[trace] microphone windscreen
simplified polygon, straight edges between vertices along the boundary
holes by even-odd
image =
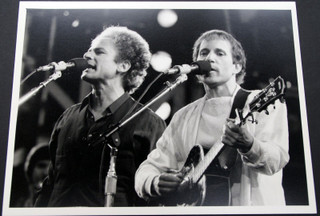
[[[198,62],[193,62],[192,64],[196,65],[200,68],[196,71],[195,70],[195,74],[206,74],[210,72],[211,70],[211,65],[209,61],[196,61]]]
[[[73,58],[75,59],[70,59],[72,60],[68,61],[74,64],[73,70],[81,72],[87,68],[91,67],[90,66],[87,61],[86,59],[82,58]]]

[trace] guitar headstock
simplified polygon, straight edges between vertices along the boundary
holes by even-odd
[[[280,99],[282,103],[284,101],[285,87],[286,89],[284,79],[279,76],[277,78],[266,87],[262,89],[260,93],[254,97],[253,101],[249,103],[250,111],[251,112],[256,112],[254,111],[260,112],[267,109],[267,108],[270,104],[274,104],[277,99]]]
[[[254,97],[254,99],[250,102],[249,106],[249,110],[246,116],[242,117],[240,116],[241,121],[242,125],[246,119],[251,116],[253,118],[252,113],[254,112],[258,112],[265,111],[267,115],[268,113],[267,107],[271,104],[274,104],[277,99],[280,99],[281,102],[284,102],[285,89],[286,89],[284,80],[279,75],[277,78],[266,87],[260,91],[260,93]],[[255,122],[255,120],[253,119],[250,121]]]

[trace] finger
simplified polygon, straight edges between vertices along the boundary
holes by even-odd
[[[159,180],[162,181],[177,182],[181,182],[182,178],[182,174],[181,173],[173,174],[169,173],[165,173],[161,175],[160,174]]]
[[[234,138],[232,139],[236,139],[240,136],[239,135],[238,131],[233,131],[233,130],[229,128],[226,128],[225,132],[224,130],[224,136]]]
[[[175,189],[177,188],[165,188],[159,187],[159,190],[160,194],[164,195],[165,194],[171,193],[177,190]]]
[[[168,169],[166,173],[171,174],[172,174],[177,177],[179,178],[183,178],[184,176],[184,174],[180,171],[178,171],[174,169]]]
[[[239,133],[240,129],[241,129],[240,126],[237,125],[231,122],[227,122],[226,124],[226,128],[230,130],[231,131],[238,133]]]
[[[227,145],[231,147],[233,147],[237,144],[237,140],[233,137],[231,136],[223,135],[222,138],[222,140],[221,140],[223,144]]]
[[[226,121],[228,122],[235,123],[235,119],[229,118],[227,118]]]
[[[173,188],[177,188],[180,184],[180,182],[175,182],[163,181],[159,181],[158,186],[160,188],[170,188],[168,189]]]

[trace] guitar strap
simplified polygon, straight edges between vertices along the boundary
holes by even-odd
[[[233,167],[234,164],[237,157],[237,151],[236,149],[225,145],[221,151],[221,152],[218,157],[218,160],[221,168],[225,170],[227,169],[228,170]],[[232,106],[231,111],[229,118],[233,118],[232,119],[236,118],[236,114],[235,110],[238,109],[238,110],[243,109],[248,96],[250,93],[250,92],[241,88],[240,88],[237,93],[234,99],[234,101]]]

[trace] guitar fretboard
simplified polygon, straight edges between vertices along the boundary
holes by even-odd
[[[213,145],[204,157],[198,164],[194,169],[193,172],[190,172],[187,177],[187,178],[191,179],[193,183],[197,183],[200,178],[203,174],[210,164],[219,153],[220,151],[224,146],[224,144],[220,142]]]

